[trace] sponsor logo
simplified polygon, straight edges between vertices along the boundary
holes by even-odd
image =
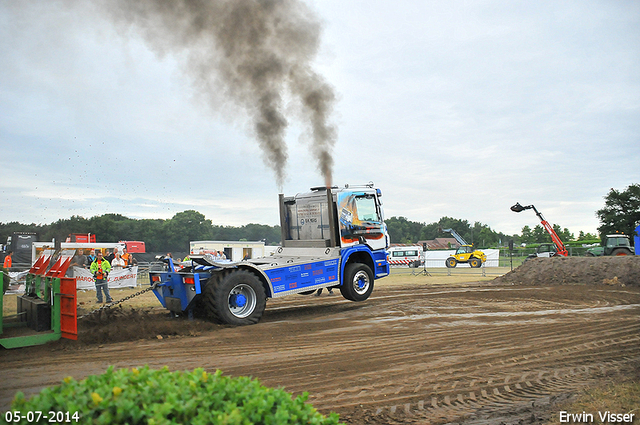
[[[299,266],[289,267],[289,272],[293,273],[294,272],[299,272],[301,271],[301,267]]]
[[[129,275],[125,275],[112,278],[108,278],[109,281],[116,281],[130,279],[136,278],[136,274],[127,274]]]
[[[76,280],[79,281],[93,282],[95,280],[91,277],[87,276],[80,276],[76,277]]]
[[[283,291],[285,290],[285,286],[283,285],[278,285],[274,287],[274,291],[276,292]]]

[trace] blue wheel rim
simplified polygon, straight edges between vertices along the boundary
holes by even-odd
[[[238,284],[229,292],[228,303],[229,310],[236,318],[245,318],[251,315],[255,309],[257,302],[257,296],[255,291],[250,285],[244,284]]]

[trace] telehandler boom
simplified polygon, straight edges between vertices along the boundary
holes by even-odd
[[[518,202],[510,208],[514,212],[518,213],[528,209],[533,209],[536,214],[541,221],[541,223],[550,236],[557,249],[556,255],[559,255],[567,257],[568,256],[568,252],[565,246],[551,225],[545,219],[541,213],[536,209],[534,205],[523,206]]]

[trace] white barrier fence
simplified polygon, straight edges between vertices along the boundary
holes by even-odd
[[[425,259],[427,268],[433,268],[446,267],[445,260],[454,255],[456,251],[454,250],[448,250],[446,251],[425,251],[426,256]],[[484,249],[482,250],[487,257],[484,267],[499,267],[499,255],[500,251],[497,249]],[[460,263],[455,267],[470,267],[469,264]]]
[[[426,268],[446,268],[445,260],[455,254],[455,250],[431,251],[424,251]],[[499,259],[500,249],[483,249],[483,251],[487,257],[486,261],[483,265],[483,267],[499,267]],[[455,267],[469,268],[469,264],[460,263]],[[392,266],[391,267],[407,267],[407,265]],[[423,267],[422,263],[419,267]]]
[[[107,279],[109,288],[115,288],[136,287],[137,285],[138,265],[117,270],[112,270],[108,275]],[[73,275],[76,280],[76,285],[77,289],[88,290],[95,289],[95,281],[92,273],[87,269],[77,267],[73,267]]]

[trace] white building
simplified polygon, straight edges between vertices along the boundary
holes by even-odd
[[[190,254],[211,254],[215,255],[216,252],[223,252],[227,260],[236,261],[240,261],[244,258],[258,258],[270,255],[265,248],[264,241],[192,241],[190,244]]]

